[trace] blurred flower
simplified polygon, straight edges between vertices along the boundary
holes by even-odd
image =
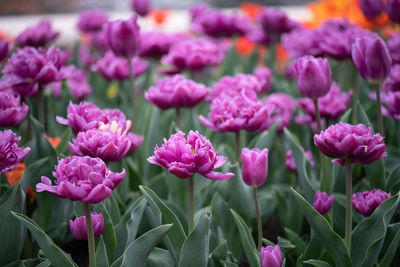
[[[29,148],[20,148],[17,143],[22,137],[16,137],[15,133],[10,130],[6,130],[4,131],[0,131],[0,174],[11,170],[15,167],[18,166],[19,162],[23,161],[29,153],[31,149]]]
[[[367,82],[375,84],[379,84],[383,82],[389,73],[392,62],[389,52],[383,40],[378,37],[374,38],[364,37],[366,38],[360,38],[354,43],[352,51],[352,55],[353,61],[357,69],[360,74]]]
[[[69,224],[72,234],[76,239],[83,240],[87,240],[88,238],[87,230],[86,217],[84,216],[80,216],[82,217],[78,217],[73,220],[69,220]],[[93,229],[94,235],[97,238],[101,236],[103,234],[104,230],[104,219],[102,214],[100,213],[93,212],[92,214],[91,212],[91,220],[93,225]]]
[[[261,85],[261,93],[267,93],[270,91],[272,82],[272,74],[271,70],[267,67],[257,67],[254,71],[253,73],[254,75],[259,81]]]
[[[149,13],[151,2],[150,0],[131,0],[131,9],[139,15],[143,17],[144,17]]]
[[[18,125],[24,120],[28,113],[29,107],[24,103],[20,104],[20,96],[14,94],[10,89],[5,91],[0,91],[0,126],[5,127],[13,127]]]
[[[256,19],[257,15],[261,12],[262,8],[262,5],[250,2],[244,2],[240,4],[240,10],[247,16],[252,19]]]
[[[0,63],[7,58],[10,51],[10,46],[9,42],[5,39],[0,38]]]
[[[400,33],[397,33],[397,34],[390,36],[387,41],[387,46],[391,56],[393,65],[394,64],[400,64],[400,48],[399,50],[400,44]]]
[[[45,132],[44,134],[45,138],[46,138],[54,149],[56,149],[60,142],[61,142],[61,138],[59,137],[49,137]]]
[[[195,106],[202,101],[203,101],[210,91],[205,85],[196,83],[194,81],[186,79],[183,75],[178,74],[173,76],[162,79],[156,79],[156,85],[149,88],[145,95],[146,100],[152,103],[162,109],[177,108],[185,107],[190,108]]]
[[[19,162],[17,166],[16,166],[11,170],[5,173],[6,178],[8,182],[11,186],[15,185],[22,177],[23,174],[26,168],[24,162]]]
[[[277,246],[273,246],[261,247],[260,258],[261,256],[261,266],[264,267],[281,267],[282,263],[282,256],[281,251],[279,245],[275,245]]]
[[[298,23],[292,20],[286,15],[284,11],[277,9],[267,8],[263,8],[260,12],[257,17],[258,22],[262,25],[263,29],[267,32],[278,33],[284,33],[289,32],[298,27],[299,25]]]
[[[272,111],[269,117],[265,122],[262,129],[268,129],[277,122],[279,123],[278,132],[282,133],[285,127],[289,126],[296,106],[296,102],[289,96],[283,93],[274,93],[262,100],[263,105],[270,106]]]
[[[140,38],[139,31],[140,29],[137,23],[137,18],[134,14],[130,19],[126,20],[120,20],[110,21],[105,24],[105,33],[110,47],[114,54],[119,57],[130,58],[136,55],[140,48]]]
[[[392,22],[396,23],[400,23],[400,11],[399,13],[400,7],[400,0],[386,0],[386,8],[385,10]]]
[[[224,173],[215,172],[212,170],[222,166],[225,162],[226,158],[222,156],[218,156],[209,140],[197,132],[190,131],[186,140],[185,135],[182,131],[172,135],[169,139],[170,140],[164,139],[164,144],[160,147],[156,146],[154,152],[154,156],[149,157],[147,161],[153,164],[155,164],[166,169],[171,173],[182,179],[188,178],[196,173],[200,174],[206,178],[216,180],[224,180],[232,178],[235,174],[231,173]]]
[[[50,178],[43,176],[41,178],[41,183],[36,184],[36,191],[38,192],[47,191],[61,198],[67,198],[73,201],[78,201],[96,204],[102,201],[111,195],[113,189],[115,189],[125,176],[125,169],[120,173],[115,173],[110,171],[102,160],[98,158],[74,156],[59,160],[58,164],[55,168],[53,175],[56,179],[54,187]]]
[[[385,103],[387,107],[388,108],[382,107],[382,114],[384,115],[392,118],[399,121],[400,119],[400,91],[395,91],[397,92],[390,92],[386,94],[385,95]]]
[[[314,209],[315,209],[322,215],[328,212],[331,208],[333,203],[334,197],[334,195],[327,196],[329,195],[325,192],[321,192],[318,190],[317,189],[315,196],[313,205]]]
[[[370,216],[379,205],[385,200],[390,197],[391,197],[391,194],[385,192],[380,189],[374,189],[371,191],[366,191],[359,193],[357,193],[353,194],[352,199],[352,204],[355,210],[361,214],[366,217]]]
[[[237,38],[236,43],[236,50],[239,55],[244,57],[248,56],[254,51],[255,47],[255,45],[252,40],[251,40],[245,36],[241,36]]]
[[[288,150],[286,153],[286,157],[285,164],[286,170],[292,173],[297,174],[297,169],[295,161],[293,155],[292,150]],[[310,163],[311,167],[313,168],[315,167],[315,163],[313,159],[312,154],[310,151],[305,151],[303,147],[301,147],[302,150],[306,158]]]
[[[298,87],[300,92],[303,97],[314,98],[318,98],[323,96],[327,94],[331,86],[331,69],[329,63],[327,59],[320,58],[316,58],[311,56],[305,56],[298,59],[294,62],[294,67],[296,72],[297,80]]]
[[[103,26],[106,22],[107,22],[108,18],[104,11],[98,10],[89,10],[82,12],[79,17],[79,20],[77,26],[80,31],[85,32],[96,32],[101,30]]]
[[[20,47],[27,46],[40,47],[44,47],[48,45],[52,41],[58,37],[59,33],[52,30],[51,24],[48,20],[43,20],[33,27],[29,27],[26,29],[16,37],[16,44]]]
[[[73,75],[67,80],[67,85],[73,98],[79,101],[82,101],[86,99],[92,93],[92,89],[89,83],[88,82],[86,75],[84,71],[76,68],[75,66],[71,65],[72,70],[71,71]]]
[[[127,155],[133,154],[140,146],[143,142],[144,141],[144,137],[130,132],[126,134],[128,135],[127,136],[130,141],[130,146]]]
[[[255,187],[260,186],[265,183],[268,173],[268,149],[261,150],[256,148],[253,149],[243,148],[241,153],[242,165],[242,178],[245,183],[250,186]]]
[[[169,15],[169,10],[165,8],[161,9],[153,9],[150,13],[150,19],[151,17],[156,25],[160,25],[164,24],[167,19]]]
[[[383,5],[382,0],[359,0],[360,4],[360,6],[364,14],[367,18],[373,19],[379,15],[380,15],[383,9]]]
[[[191,17],[191,19],[192,21],[196,19],[200,16],[204,14],[205,13],[209,12],[210,9],[208,5],[203,3],[199,3],[191,6],[189,10]]]
[[[377,160],[386,155],[385,150],[385,144],[381,135],[377,134],[373,135],[371,128],[367,128],[364,124],[353,125],[341,122],[330,126],[319,134],[314,135],[314,143],[326,156],[335,158],[334,162],[344,165],[345,159],[350,159],[354,163],[369,164]]]
[[[256,44],[265,45],[269,45],[271,42],[271,36],[266,32],[258,25],[251,25],[250,29],[247,31],[245,36],[246,38],[247,39]]]
[[[259,80],[255,75],[238,73],[234,76],[223,76],[218,82],[214,83],[212,92],[206,99],[210,101],[220,96],[234,96],[243,93],[247,96],[255,100],[257,99],[257,94],[262,91],[262,84]]]
[[[301,28],[299,28],[287,33],[282,35],[281,42],[284,48],[287,50],[288,54],[291,58],[295,58],[304,56],[308,55],[315,56],[321,55],[320,43],[323,38],[319,35],[319,31]],[[337,41],[340,42],[340,40]]]
[[[177,43],[190,38],[190,36],[184,33],[180,33],[170,34],[162,32],[152,31],[154,32],[149,32],[141,33],[140,37],[141,41],[141,45],[139,55],[142,57],[152,57],[157,58],[164,55],[168,53],[170,47]]]

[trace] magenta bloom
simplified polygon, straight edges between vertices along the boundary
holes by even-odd
[[[67,109],[67,119],[63,118],[57,116],[57,121],[61,124],[67,125],[71,127],[73,133],[76,134],[81,131],[85,131],[96,128],[98,127],[98,123],[103,119],[102,110],[93,104],[86,102],[82,102],[77,105],[70,102],[70,103]]]
[[[268,149],[261,150],[256,148],[253,149],[243,148],[241,153],[242,165],[242,178],[245,183],[250,186],[255,187],[260,186],[265,183],[268,173]]]
[[[52,181],[48,177],[42,176],[41,178],[41,182],[36,185],[37,192],[47,191],[61,198],[67,198],[73,201],[77,201],[96,204],[102,201],[111,195],[113,189],[115,189],[125,176],[125,169],[120,173],[115,173],[110,171],[102,160],[98,158],[93,158],[86,156],[82,157],[78,156],[74,156],[59,160],[58,164],[55,168],[53,175],[56,179],[55,184],[57,185],[52,185]]]
[[[145,99],[162,109],[177,108],[185,107],[190,108],[195,106],[202,101],[203,101],[210,91],[205,85],[196,83],[194,81],[186,79],[183,75],[176,74],[176,75],[162,79],[156,79],[156,86],[152,86],[145,94]]]
[[[387,41],[387,46],[391,56],[393,65],[394,64],[400,64],[400,49],[398,49],[400,46],[400,35],[399,33],[389,37]]]
[[[0,126],[5,127],[13,127],[18,125],[24,120],[28,113],[29,107],[24,103],[20,104],[20,95],[15,95],[12,91],[9,90],[5,91],[0,91]]]
[[[139,55],[142,57],[152,57],[157,58],[166,54],[167,54],[171,46],[178,42],[189,39],[189,35],[182,33],[170,34],[162,32],[158,32],[154,31],[155,32],[146,32],[140,34],[141,44]]]
[[[282,133],[284,128],[289,126],[294,112],[296,107],[296,102],[289,96],[283,93],[275,93],[270,95],[266,98],[261,101],[266,106],[270,106],[271,111],[272,111],[269,117],[265,122],[262,129],[268,129],[275,123],[279,121],[278,132]]]
[[[211,103],[209,116],[210,120],[200,115],[199,119],[202,124],[214,131],[219,132],[236,132],[243,129],[249,131],[256,131],[261,129],[267,119],[268,119],[271,112],[271,107],[263,105],[262,103],[253,99],[257,97],[249,98],[242,93],[231,97],[225,95],[214,99]]]
[[[383,5],[382,0],[360,0],[360,5],[363,12],[366,17],[372,19],[380,15],[383,9]]]
[[[294,30],[289,33],[284,34],[281,39],[282,45],[286,50],[291,58],[295,58],[304,56],[308,55],[315,56],[321,55],[320,44],[323,38],[319,35],[319,31],[301,28],[299,28]]]
[[[8,41],[4,39],[0,38],[0,63],[7,58],[10,51],[10,45]]]
[[[379,205],[385,200],[390,197],[391,197],[391,194],[385,192],[380,189],[374,189],[371,191],[366,191],[359,193],[357,193],[353,194],[352,199],[352,204],[355,210],[361,214],[366,217],[370,216]]]
[[[362,124],[354,125],[340,122],[340,123],[330,126],[319,134],[314,135],[314,143],[326,156],[335,158],[334,162],[344,165],[345,159],[351,159],[353,163],[357,162],[363,164],[369,164],[377,160],[386,155],[385,150],[385,146],[382,135],[378,134],[373,135],[371,129]]]
[[[269,92],[271,88],[272,78],[272,74],[271,70],[267,67],[259,67],[255,69],[253,74],[259,81],[261,85],[261,93],[267,93]]]
[[[256,100],[257,98],[256,94],[261,93],[263,88],[260,80],[257,76],[249,74],[244,74],[240,73],[233,76],[224,76],[217,82],[213,85],[213,89],[211,93],[206,99],[210,101],[220,96],[228,96],[232,97],[237,95],[243,93],[248,97]]]
[[[130,141],[130,147],[128,151],[127,155],[133,154],[140,146],[143,142],[144,141],[144,137],[130,132],[126,134],[128,135],[127,136]]]
[[[270,34],[266,32],[258,25],[252,25],[248,31],[247,31],[245,36],[254,43],[264,45],[269,45],[271,42],[271,38]]]
[[[18,165],[18,163],[24,160],[29,153],[31,149],[29,148],[19,148],[17,142],[22,138],[16,137],[15,133],[10,130],[6,130],[4,131],[0,131],[0,174],[11,170]]]
[[[129,69],[128,60],[116,57],[111,51],[108,51],[104,57],[98,61],[96,65],[93,68],[93,70],[99,73],[105,80],[110,81],[118,80],[119,81],[129,79]],[[146,61],[144,61],[137,57],[134,57],[131,62],[133,69],[133,73],[136,78],[146,71],[148,64]]]
[[[72,70],[73,76],[69,77],[71,78],[67,80],[67,85],[73,98],[79,101],[83,101],[84,100],[89,96],[90,96],[92,92],[92,88],[88,82],[86,75],[84,71],[76,68],[76,67],[72,65]]]
[[[139,27],[137,23],[137,18],[134,14],[130,19],[126,20],[122,20],[110,21],[105,24],[105,32],[110,47],[114,54],[119,57],[130,58],[137,54],[140,48],[140,42]]]
[[[150,9],[150,4],[151,4],[150,0],[131,0],[131,4],[132,10],[138,14],[139,15],[143,17],[145,17],[148,13]]]
[[[400,0],[387,0],[386,2],[386,6],[385,10],[392,22],[396,23],[400,23],[400,11],[399,13],[400,7]]]
[[[39,47],[44,47],[58,37],[59,33],[54,31],[53,30],[50,22],[46,20],[42,20],[36,25],[32,27],[29,27],[26,29],[16,37],[16,44],[20,47],[26,46]]]
[[[305,56],[298,59],[294,62],[294,66],[296,73],[299,90],[302,96],[310,98],[318,98],[323,96],[327,94],[331,86],[331,69],[329,63],[327,59],[320,58],[316,58],[311,56]]]
[[[191,20],[193,21],[203,14],[210,11],[209,5],[203,3],[199,3],[191,6],[189,10],[191,16]]]
[[[281,267],[282,263],[282,256],[281,251],[279,245],[275,245],[277,246],[271,246],[263,247],[262,246],[260,255],[261,257],[261,266],[264,267]]]
[[[334,197],[334,195],[327,196],[329,195],[325,192],[321,192],[318,190],[317,189],[315,196],[313,206],[318,212],[322,215],[328,212],[331,208],[333,203]]]
[[[293,154],[291,150],[288,150],[286,153],[286,157],[285,164],[286,170],[292,173],[297,174],[297,169],[296,164],[294,159]],[[316,167],[315,166],[315,163],[313,159],[312,154],[310,151],[305,151],[303,147],[302,148],[303,152],[306,157],[306,159],[308,159],[310,163],[312,168]]]
[[[157,145],[154,151],[154,156],[149,157],[147,161],[153,164],[155,164],[166,169],[171,173],[182,179],[188,178],[196,173],[200,174],[206,178],[216,180],[224,180],[232,178],[235,174],[231,173],[224,173],[215,172],[212,170],[222,166],[225,162],[226,158],[222,156],[218,156],[209,140],[197,132],[190,131],[186,140],[184,132],[179,132],[172,135],[168,140],[164,139],[164,144],[160,147]]]
[[[211,66],[218,64],[223,60],[225,52],[225,47],[221,47],[216,41],[209,39],[201,38],[193,38],[178,43],[171,47],[168,54],[162,57],[161,62],[165,65],[173,66],[173,70],[168,70],[168,72],[176,74],[185,70],[200,70],[205,68]]]
[[[300,27],[298,23],[290,19],[282,10],[269,8],[263,8],[257,18],[258,21],[262,26],[265,32],[280,33],[284,33],[289,32],[298,27]]]
[[[82,217],[78,217],[73,220],[69,220],[69,224],[72,234],[76,239],[83,240],[87,240],[88,238],[87,230],[86,217],[84,216],[80,216]],[[97,214],[95,211],[91,215],[92,222],[93,226],[94,236],[97,238],[101,236],[103,234],[104,230],[104,219],[102,214],[101,213]]]
[[[99,10],[89,10],[82,12],[79,17],[79,20],[77,26],[80,31],[85,32],[96,32],[101,30],[103,26],[107,21],[108,20],[107,16],[103,11]]]
[[[355,65],[357,69],[360,74],[367,82],[375,84],[379,84],[383,82],[389,73],[392,62],[389,52],[383,40],[378,37],[372,38],[367,37],[358,39],[353,46],[352,53],[352,57]]]
[[[391,92],[387,93],[385,99],[386,97],[385,103],[387,107],[388,108],[382,107],[382,114],[384,115],[392,118],[399,121],[400,119],[400,92],[398,91],[394,92]]]

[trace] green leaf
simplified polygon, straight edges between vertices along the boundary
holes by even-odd
[[[293,244],[288,240],[282,237],[278,236],[278,242],[279,246],[281,249],[285,249],[289,251],[295,248],[296,246]]]
[[[226,267],[238,267],[238,264],[235,263],[222,260],[220,261],[223,266]]]
[[[55,244],[49,236],[32,220],[28,217],[22,214],[12,212],[15,218],[24,224],[30,231],[33,237],[36,241],[46,256],[54,266],[77,266],[68,254],[67,254]]]
[[[376,261],[383,243],[387,228],[393,215],[396,210],[400,200],[399,195],[395,195],[381,203],[375,210],[372,215],[366,218],[355,227],[352,233],[352,241],[351,254],[353,261],[353,267],[364,266],[372,266]]]
[[[106,247],[102,236],[101,236],[97,244],[96,253],[96,267],[108,267],[109,265],[109,261],[108,259]]]
[[[123,258],[123,266],[143,266],[148,256],[154,247],[157,245],[167,232],[171,230],[174,224],[165,224],[167,225],[162,225],[155,228],[147,232],[141,236],[128,246],[124,253]]]
[[[104,219],[104,232],[102,236],[103,236],[106,248],[109,261],[112,262],[114,258],[115,249],[116,245],[116,237],[114,229],[111,218],[103,202],[100,202],[96,207],[97,210],[103,215]]]
[[[367,126],[367,127],[371,127],[372,131],[373,132],[374,132],[373,127],[368,117],[368,116],[363,108],[360,103],[361,102],[357,102],[357,111],[358,123],[361,123]]]
[[[351,113],[352,109],[350,107],[341,117],[339,121],[341,122],[345,122],[346,123],[350,122],[351,117]]]
[[[400,163],[390,174],[388,179],[387,188],[392,194],[398,194],[396,193],[400,191],[400,178],[399,180],[400,174]]]
[[[171,259],[171,254],[166,250],[155,247],[147,258],[145,264],[145,266],[152,267],[159,267],[174,266],[174,262],[172,258]]]
[[[234,219],[236,225],[239,231],[241,241],[243,249],[251,267],[256,267],[260,266],[260,260],[256,253],[257,249],[248,227],[242,218],[235,211],[231,209],[231,212]]]
[[[190,233],[184,243],[180,256],[179,267],[206,267],[207,265],[209,253],[209,229],[211,222],[211,214],[205,211],[199,218],[194,228]]]
[[[251,148],[260,148],[258,149],[270,148],[275,140],[277,130],[279,123],[277,122],[278,123],[274,123],[268,130],[263,132],[253,139],[249,146]]]
[[[186,239],[186,236],[182,226],[178,218],[160,199],[152,190],[144,186],[140,186],[139,188],[147,200],[150,205],[152,209],[153,214],[157,221],[158,222],[154,222],[158,224],[165,223],[173,223],[173,227],[166,237],[166,244],[170,253],[176,264],[178,263],[178,257],[181,253],[181,249]]]
[[[291,189],[292,194],[298,199],[304,215],[311,227],[315,232],[316,237],[324,246],[331,256],[337,266],[351,266],[351,261],[348,250],[344,242],[341,237],[334,232],[331,226],[326,219],[317,212],[303,197],[292,188]]]
[[[391,264],[398,248],[398,247],[400,240],[400,231],[396,231],[396,233],[394,237],[390,243],[389,247],[388,247],[384,256],[379,265],[381,267],[389,267]],[[389,231],[389,226],[388,229]]]
[[[4,266],[8,263],[19,259],[23,248],[24,239],[26,231],[22,223],[17,221],[12,215],[10,211],[23,212],[25,200],[25,194],[22,190],[21,184],[17,183],[4,194],[0,200],[0,236],[3,241],[3,245],[0,246],[0,266]]]
[[[308,260],[303,262],[303,263],[313,265],[311,266],[322,267],[332,267],[329,263],[324,261],[312,259]]]
[[[61,138],[61,140],[55,150],[57,154],[57,155],[64,154],[68,154],[69,152],[69,148],[68,144],[74,136],[72,132],[71,127],[66,127]]]
[[[126,225],[127,229],[127,241],[126,243],[128,247],[136,238],[136,237],[139,227],[146,205],[146,201],[144,198],[141,203],[143,205],[139,205],[137,209],[132,210],[130,219],[128,221]]]
[[[297,257],[299,257],[303,254],[305,249],[306,249],[306,244],[300,236],[296,233],[290,229],[285,227],[284,230],[288,239],[292,242],[291,243],[295,245],[295,253]]]
[[[207,265],[210,265],[210,261],[214,261],[214,263],[219,263],[221,259],[222,260],[225,260],[228,254],[228,245],[226,240],[219,245],[210,253],[209,258],[209,264]]]

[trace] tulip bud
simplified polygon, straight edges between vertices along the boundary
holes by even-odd
[[[373,19],[381,14],[383,7],[382,0],[360,0],[360,5],[362,10],[364,14],[367,18]]]
[[[386,12],[393,23],[400,23],[400,0],[387,0],[386,3]]]
[[[80,216],[82,217],[77,217],[74,221],[70,220],[69,223],[70,228],[73,235],[76,239],[85,240],[89,239],[88,238],[87,230],[86,217],[84,216]],[[94,212],[91,215],[92,222],[93,226],[94,236],[97,238],[101,236],[103,234],[104,230],[104,219],[102,214],[100,213],[98,214]]]
[[[281,251],[279,245],[274,246],[261,247],[261,266],[264,267],[280,267],[282,264],[282,256]]]
[[[363,78],[368,82],[374,84],[379,84],[383,82],[389,73],[392,62],[388,49],[386,45],[383,40],[378,37],[373,38],[371,37],[366,37],[362,38],[358,38],[353,45],[352,52],[352,58],[355,65],[358,71]]]
[[[328,212],[331,208],[333,203],[334,197],[333,195],[328,196],[328,194],[324,192],[319,192],[321,191],[317,190],[315,196],[313,205],[316,210],[321,214],[324,214]]]
[[[310,56],[305,56],[300,58],[295,61],[294,66],[296,74],[298,80],[298,84],[299,90],[302,96],[312,98],[318,98],[326,95],[329,91],[331,84],[331,69],[329,63],[327,59],[317,58]]]
[[[242,177],[245,183],[250,186],[260,186],[265,183],[267,177],[268,171],[268,149],[258,150],[260,149],[252,149],[244,148],[241,155],[242,163]]]
[[[134,11],[139,15],[143,17],[145,17],[148,13],[150,9],[150,0],[132,0],[131,5],[133,11]]]

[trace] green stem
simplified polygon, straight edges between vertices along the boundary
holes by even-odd
[[[92,220],[91,216],[89,203],[83,203],[84,209],[85,210],[86,222],[88,236],[88,240],[89,260],[89,267],[96,267],[95,248],[94,234]]]
[[[235,159],[238,163],[239,162],[240,154],[240,131],[237,131],[235,134]]]
[[[129,68],[130,78],[132,94],[131,102],[132,108],[132,112],[133,116],[132,117],[134,121],[136,118],[136,103],[135,99],[136,95],[135,83],[135,79],[133,71],[132,61],[133,57],[126,59],[128,60]]]
[[[378,125],[378,129],[380,134],[383,136],[384,134],[383,119],[381,109],[381,104],[380,89],[380,85],[377,85],[376,87],[376,91],[377,107]]]
[[[254,198],[256,210],[257,221],[258,231],[258,251],[260,251],[262,244],[262,227],[260,211],[259,206],[257,194],[257,187],[255,186],[253,186]]]
[[[180,108],[176,108],[175,110],[176,116],[176,124],[179,129],[182,130],[181,117]]]
[[[326,160],[325,156],[320,150],[320,158],[322,173],[322,177],[320,185],[320,190],[326,192],[327,192],[329,188],[328,187],[327,171]],[[314,98],[313,101],[314,101],[315,111],[315,118],[316,116],[318,135],[322,130],[322,128],[320,114],[318,103],[318,98]]]
[[[352,222],[352,173],[351,162],[350,158],[345,160],[346,174],[346,215],[345,236],[345,241],[348,247],[348,248],[350,252],[351,246],[351,242]]]
[[[44,106],[44,102],[42,86],[40,85],[39,84],[38,95],[38,112],[39,122],[42,124],[43,128],[44,130],[45,128],[45,123]]]
[[[188,234],[189,233],[193,230],[194,226],[194,189],[193,176],[190,176],[188,179],[188,212],[189,230]]]
[[[357,104],[359,100],[359,93],[358,80],[358,76],[355,76],[354,81],[353,95],[352,112],[352,124],[356,124],[357,122]]]

